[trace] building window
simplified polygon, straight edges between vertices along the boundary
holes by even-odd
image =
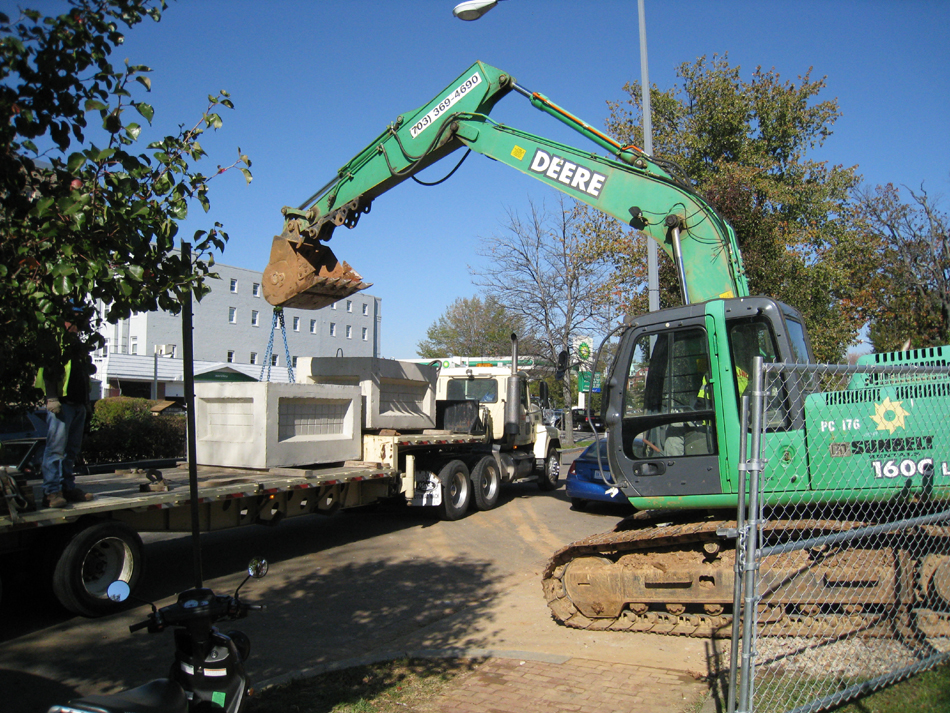
[[[251,325],[256,327],[259,326],[259,311],[255,310],[251,310]]]
[[[232,363],[234,362],[234,358],[235,352],[232,350],[228,350],[227,353],[227,361],[228,363]]]
[[[346,325],[346,338],[351,340],[352,336],[352,326],[350,325]]]
[[[310,322],[310,331],[313,335],[317,333],[317,322],[315,319],[311,319]]]
[[[337,302],[333,302],[331,305],[331,309],[336,310],[337,308]]]
[[[295,316],[294,318],[293,316],[293,331],[299,331],[300,327],[300,318]]]
[[[236,315],[237,311],[235,307],[229,307],[229,323],[236,324],[237,320]]]
[[[250,355],[250,359],[249,363],[253,365],[255,365],[258,363],[257,358],[258,360],[258,356],[256,352],[251,352]]]
[[[238,283],[237,279],[231,277],[230,282],[230,292],[236,294],[238,291]]]
[[[261,285],[258,283],[252,283],[252,295],[259,298],[261,295]]]
[[[362,340],[367,342],[368,338],[368,328],[364,327],[362,329]]]
[[[330,336],[336,336],[336,324],[332,322],[329,325],[329,332]]]
[[[138,353],[138,345],[134,343],[131,346],[130,350],[130,354],[135,355]]]
[[[278,355],[276,354],[272,354],[270,360],[270,364],[273,368],[274,367],[278,366]]]
[[[362,305],[362,312],[363,316],[368,315],[368,304],[364,303]]]
[[[298,357],[296,356],[292,356],[291,360],[292,368],[297,368],[297,361]]]
[[[347,312],[352,312],[352,301],[347,299],[346,304],[346,308]]]

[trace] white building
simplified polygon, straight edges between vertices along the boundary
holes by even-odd
[[[193,306],[193,339],[196,378],[223,379],[249,377],[274,381],[288,381],[287,349],[290,356],[290,367],[294,367],[298,357],[318,356],[379,357],[381,300],[362,291],[321,310],[284,309],[287,351],[279,325],[272,332],[273,308],[262,296],[260,272],[217,264],[214,269],[220,277],[207,283],[212,290]],[[107,324],[100,330],[106,344],[93,355],[105,396],[121,395],[156,398],[179,397],[182,377],[182,316],[156,311],[136,314],[115,324]],[[269,343],[272,347],[270,357],[265,361]]]

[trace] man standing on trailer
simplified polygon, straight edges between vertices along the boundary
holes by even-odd
[[[77,308],[74,323],[66,322],[68,338],[61,355],[56,355],[43,367],[39,369],[35,385],[44,392],[47,411],[47,437],[42,463],[44,507],[63,508],[68,504],[93,500],[94,496],[75,486],[74,466],[80,451],[89,407],[90,377],[96,371],[88,348],[79,335],[78,325],[89,319]]]

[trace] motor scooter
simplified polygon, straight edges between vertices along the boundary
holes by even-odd
[[[72,700],[68,704],[52,706],[47,713],[212,713],[241,713],[249,697],[249,681],[243,665],[250,652],[250,639],[240,631],[221,633],[214,624],[221,620],[233,620],[246,617],[249,611],[264,609],[263,605],[251,605],[239,599],[239,591],[250,578],[261,578],[267,573],[267,560],[257,558],[250,561],[247,576],[232,595],[217,595],[211,589],[200,587],[181,592],[176,602],[158,609],[152,604],[152,611],[146,619],[130,626],[130,633],[147,627],[148,633],[158,633],[174,626],[175,658],[168,678],[157,679],[138,687],[112,695],[94,695]],[[108,595],[116,601],[124,601],[131,593],[126,582],[117,581],[110,585]]]

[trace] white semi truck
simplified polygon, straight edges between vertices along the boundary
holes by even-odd
[[[438,373],[437,367],[370,358],[300,359],[298,369],[302,383],[196,383],[199,531],[209,532],[255,524],[275,525],[284,518],[334,512],[391,498],[413,506],[434,508],[442,519],[457,520],[471,509],[486,510],[497,505],[501,483],[534,478],[544,490],[556,488],[558,476],[557,431],[540,426],[540,411],[528,401],[525,374],[506,370],[474,368],[463,374]],[[92,617],[109,613],[116,606],[106,596],[107,585],[121,578],[134,589],[141,576],[145,556],[139,532],[192,532],[191,500],[187,465],[158,472],[120,472],[82,477],[82,488],[95,494],[95,500],[56,509],[34,507],[41,500],[39,474],[30,479],[13,462],[0,470],[4,496],[0,502],[0,583],[25,567],[47,582],[60,603],[74,613]],[[4,450],[9,457],[18,453],[15,443]]]

